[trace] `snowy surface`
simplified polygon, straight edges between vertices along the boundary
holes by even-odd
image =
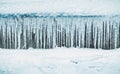
[[[120,51],[119,49],[113,50],[105,50],[97,49],[99,50],[93,49],[78,49],[73,48],[69,49],[65,48],[55,48],[57,49],[43,50],[32,49],[26,50],[16,50],[0,49],[0,74],[91,74],[120,74],[120,64],[119,66],[120,60]]]
[[[91,14],[102,14],[107,15],[116,14],[120,14],[120,0],[0,0],[0,13],[59,13],[57,12],[63,13],[78,14],[82,15]]]

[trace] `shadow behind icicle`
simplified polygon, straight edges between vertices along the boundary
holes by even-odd
[[[18,14],[20,15],[0,15],[0,48],[15,49],[27,49],[30,47],[35,48],[46,49],[58,47],[64,47],[71,48],[69,47],[86,48],[96,48],[96,49],[100,48],[105,49],[112,49],[119,48],[120,46],[120,22],[119,17],[115,16],[116,17],[98,16],[55,16],[57,17],[51,16],[46,16],[28,15],[22,15]]]

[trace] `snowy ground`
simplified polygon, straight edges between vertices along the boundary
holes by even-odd
[[[16,50],[0,49],[0,74],[120,74],[120,64],[119,66],[120,60],[120,51],[119,49],[113,50],[103,50],[97,49],[99,50],[93,49],[77,49],[73,48],[69,49],[65,48],[55,48],[57,49],[43,50],[32,49],[26,50]]]

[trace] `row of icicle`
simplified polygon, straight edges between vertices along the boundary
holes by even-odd
[[[5,17],[0,17],[0,48],[15,49],[27,49],[31,47],[34,48],[46,49],[60,47],[64,47],[71,48],[69,47],[82,48],[93,48],[112,49],[119,48],[120,46],[120,22],[118,18],[114,18],[98,17],[23,17],[25,18],[19,17],[11,17],[3,18]]]

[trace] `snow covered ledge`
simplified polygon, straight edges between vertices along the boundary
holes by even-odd
[[[30,47],[37,48],[43,48],[45,49],[59,47],[66,47],[91,48],[95,48],[110,49],[119,48],[120,46],[120,26],[119,15],[120,13],[119,8],[120,2],[117,0],[112,0],[108,1],[106,0],[102,0],[98,2],[97,0],[73,0],[75,1],[69,0],[41,0],[5,0],[0,2],[0,48],[4,48],[15,49],[19,48],[20,49],[26,49]]]

